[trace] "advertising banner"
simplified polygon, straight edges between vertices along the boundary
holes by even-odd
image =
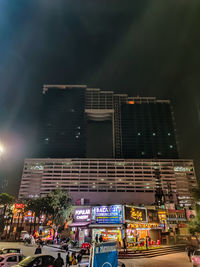
[[[111,206],[105,206],[93,207],[92,210],[92,221],[93,223],[104,224],[122,224],[123,222],[123,209],[122,205],[113,205]]]
[[[90,222],[91,220],[91,209],[90,207],[88,208],[79,208],[75,209],[74,214],[74,222]]]
[[[93,257],[93,261],[92,267],[117,267],[118,265],[118,257],[117,246],[116,242],[106,242],[108,243],[97,244],[95,245],[93,253],[94,253]]]
[[[141,207],[129,206],[125,206],[125,220],[128,222],[147,222],[147,212],[146,208]]]

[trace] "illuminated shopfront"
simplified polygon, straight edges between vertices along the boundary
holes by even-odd
[[[94,241],[102,235],[103,241],[117,241],[119,246],[121,246],[120,245],[122,241],[122,232],[124,228],[123,223],[123,206],[121,205],[113,205],[111,206],[103,206],[93,207],[92,210],[92,223],[90,226],[92,229],[92,238]]]
[[[91,207],[83,207],[81,208],[75,208],[73,219],[73,224],[72,222],[69,226],[71,227],[71,237],[76,240],[79,241],[79,245],[80,245],[85,242],[91,242],[91,236],[89,228],[89,224],[91,223]]]
[[[127,224],[126,235],[126,239],[129,247],[134,246],[145,246],[146,242],[148,242],[148,245],[160,245],[160,232],[162,228],[163,227],[159,224],[158,213],[156,210],[147,210],[146,208],[142,207],[129,206],[125,206],[125,220]]]

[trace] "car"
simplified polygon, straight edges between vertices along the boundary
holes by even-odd
[[[200,249],[199,249],[195,251],[194,252],[191,259],[192,259],[192,262],[193,266],[200,266]]]
[[[17,264],[25,258],[22,254],[16,253],[10,253],[8,254],[4,254],[0,255],[0,267],[2,266],[5,267],[9,267]]]
[[[0,249],[0,255],[4,254],[17,253],[22,254],[22,250],[19,248],[4,248]]]
[[[44,255],[40,254],[35,256],[30,256],[26,258],[20,262],[16,265],[13,266],[17,267],[53,267],[53,262],[54,264],[55,258],[53,256],[49,255]]]

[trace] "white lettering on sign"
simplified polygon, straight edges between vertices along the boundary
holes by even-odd
[[[83,215],[79,216],[80,215],[76,216],[76,219],[85,220],[83,219],[88,219],[88,215]]]
[[[116,251],[116,246],[104,246],[100,247],[96,247],[96,252],[97,254],[102,253],[104,253]]]
[[[79,210],[75,210],[75,219],[78,220],[88,220],[90,217],[91,213],[91,209],[77,209]]]
[[[117,212],[118,210],[118,206],[113,206],[111,207],[97,207],[96,210],[98,213],[102,213],[113,212]]]
[[[81,210],[77,210],[75,211],[75,215],[90,215],[90,209],[85,209]]]

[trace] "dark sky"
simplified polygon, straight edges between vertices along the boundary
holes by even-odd
[[[154,96],[165,99],[171,99],[174,107],[180,144],[181,157],[194,158],[198,167],[200,160],[200,54],[200,0],[132,0],[128,1],[116,0],[20,0],[16,1],[0,0],[0,141],[6,146],[6,152],[0,163],[9,179],[9,192],[16,193],[18,189],[22,168],[21,164],[25,155],[33,150],[37,121],[37,111],[40,103],[42,84],[86,84],[90,87],[98,87],[132,95],[149,96]]]

